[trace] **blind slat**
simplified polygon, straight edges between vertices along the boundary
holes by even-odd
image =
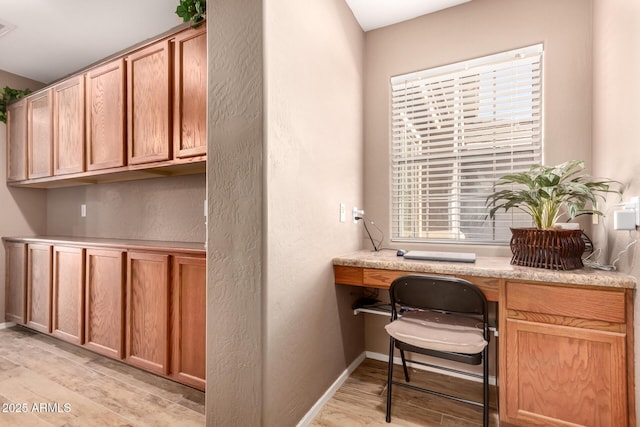
[[[467,243],[505,243],[510,239],[509,226],[530,226],[531,220],[527,213],[517,210],[498,213],[493,221],[487,221],[486,197],[493,193],[495,184],[499,177],[508,173],[525,171],[541,161],[542,45],[529,47],[460,63],[391,78],[391,143],[392,239],[400,241],[461,241]]]

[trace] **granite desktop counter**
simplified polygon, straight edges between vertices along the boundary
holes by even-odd
[[[489,301],[498,302],[498,322],[500,333],[498,356],[499,413],[500,421],[516,425],[591,425],[636,426],[634,381],[633,300],[637,279],[626,274],[584,268],[576,270],[560,271],[514,266],[507,257],[478,257],[474,263],[409,260],[397,256],[395,251],[372,252],[363,250],[334,258],[333,263],[336,284],[386,289],[395,278],[407,274],[431,274],[461,277],[479,286]]]

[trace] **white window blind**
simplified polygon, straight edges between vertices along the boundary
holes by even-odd
[[[527,215],[516,210],[498,214],[493,221],[487,218],[486,197],[494,191],[494,183],[504,174],[528,170],[530,166],[541,163],[542,44],[436,68],[391,78],[392,100],[392,172],[391,176],[392,204],[392,241],[436,241],[474,243],[504,243],[510,240],[510,226],[531,226],[531,220]]]

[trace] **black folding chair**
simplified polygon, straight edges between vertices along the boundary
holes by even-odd
[[[407,275],[398,278],[392,282],[390,289],[390,298],[392,310],[391,322],[385,327],[390,336],[386,422],[390,422],[391,416],[392,385],[397,385],[461,402],[483,407],[483,426],[488,427],[489,423],[488,347],[489,337],[489,329],[486,297],[478,287],[467,281],[459,278],[424,275]],[[406,351],[473,365],[483,364],[483,401],[479,402],[423,388],[411,384],[407,367]],[[399,348],[404,372],[405,382],[393,381],[393,368],[394,348]],[[412,363],[434,366],[427,363],[413,360]],[[466,373],[457,369],[447,368],[447,370]]]

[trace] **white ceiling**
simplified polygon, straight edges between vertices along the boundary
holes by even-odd
[[[0,25],[15,26],[5,35],[0,27],[0,69],[12,73],[45,83],[50,83],[126,48],[162,33],[182,23],[175,11],[179,0],[0,0]],[[363,29],[366,31],[409,19],[466,2],[471,0],[345,0]]]
[[[162,33],[181,24],[182,20],[174,13],[179,0],[0,0],[0,24],[11,23],[16,27],[0,38],[0,69],[45,83],[49,83],[135,44]]]
[[[469,0],[345,0],[351,9],[364,31],[367,31],[410,19],[468,2]]]

